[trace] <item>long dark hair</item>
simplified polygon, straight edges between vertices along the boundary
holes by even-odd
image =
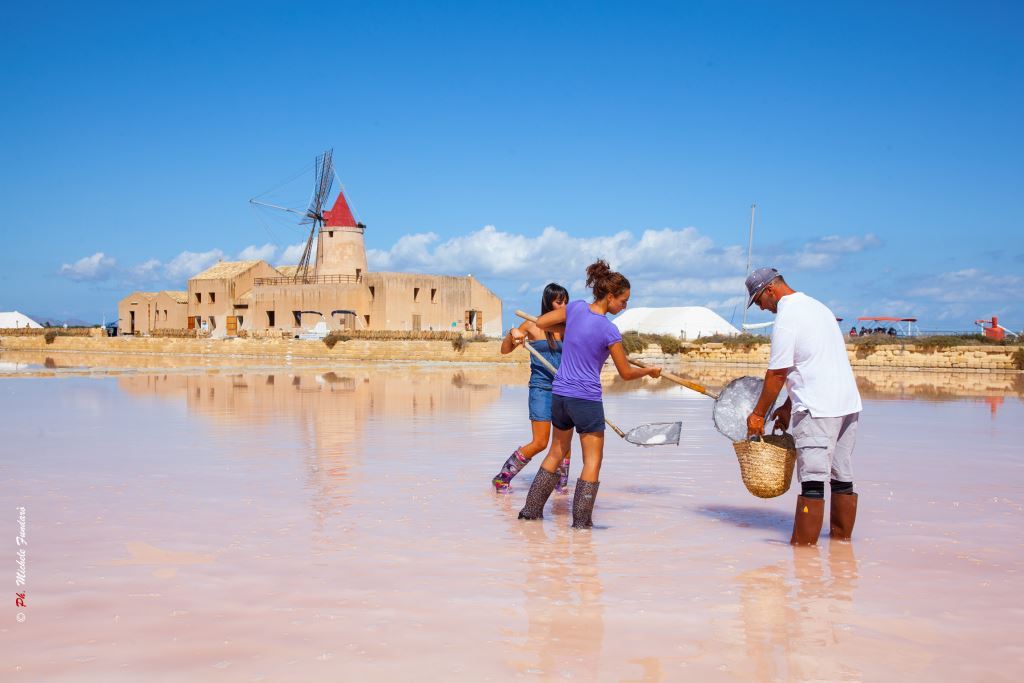
[[[618,272],[611,270],[609,265],[604,259],[599,259],[586,268],[587,277],[586,286],[592,289],[595,302],[603,299],[609,294],[617,297],[630,288],[630,282],[625,276]]]
[[[549,283],[545,288],[542,295],[541,308],[541,315],[549,312],[554,309],[555,302],[562,300],[568,303],[569,299],[569,293],[565,288],[556,283]],[[555,350],[555,341],[553,333],[549,332],[544,332],[550,350]]]

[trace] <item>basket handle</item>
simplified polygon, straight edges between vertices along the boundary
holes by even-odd
[[[771,434],[775,435],[777,431],[779,435],[784,435],[786,431],[782,429],[781,425],[776,421],[773,425]],[[752,435],[748,440],[752,442],[759,442],[763,441],[763,435]]]

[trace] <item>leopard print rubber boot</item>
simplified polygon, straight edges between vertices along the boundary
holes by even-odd
[[[540,468],[536,474],[526,499],[524,506],[518,515],[519,519],[543,519],[543,509],[546,503],[559,479],[559,475]]]
[[[600,482],[589,482],[578,478],[575,490],[572,509],[573,515],[573,527],[578,529],[589,528],[593,527],[592,518],[592,513]]]

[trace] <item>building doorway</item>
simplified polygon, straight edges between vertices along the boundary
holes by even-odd
[[[482,328],[483,320],[482,311],[476,310],[467,310],[465,313],[465,331],[469,331],[482,332]]]

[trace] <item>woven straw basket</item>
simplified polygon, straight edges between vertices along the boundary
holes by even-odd
[[[762,440],[754,441],[749,440],[734,442],[733,446],[739,463],[743,483],[751,494],[761,498],[771,498],[779,496],[787,492],[791,485],[793,472],[797,454],[792,436],[788,434],[762,436]]]

